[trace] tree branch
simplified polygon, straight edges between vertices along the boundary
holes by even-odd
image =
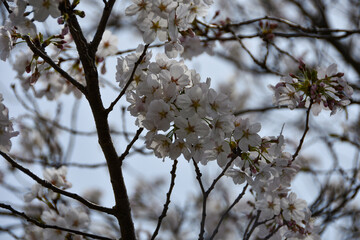
[[[160,216],[159,215],[157,226],[151,238],[151,240],[154,240],[156,237],[160,229],[162,222],[162,221],[166,216],[168,208],[169,205],[171,201],[171,197],[172,191],[175,185],[176,172],[178,160],[175,159],[173,164],[171,172],[170,171],[171,176],[171,180],[170,184],[169,189],[166,195],[166,202],[165,202],[163,210]]]
[[[110,105],[106,110],[106,112],[107,114],[111,112],[116,104],[121,98],[125,93],[127,89],[132,82],[137,68],[139,66],[146,54],[146,52],[149,46],[149,44],[146,44],[142,53],[139,58],[136,62],[134,66],[133,70],[129,79],[124,87],[118,96]]]
[[[99,78],[97,68],[95,62],[95,52],[90,49],[90,44],[88,44],[86,39],[83,34],[75,13],[72,8],[69,0],[65,0],[60,3],[60,9],[63,13],[68,15],[67,21],[71,35],[72,35],[77,48],[80,59],[84,69],[87,86],[86,86],[88,93],[86,96],[92,111],[98,135],[98,141],[106,160],[115,199],[114,214],[118,221],[120,228],[122,238],[128,240],[135,240],[136,238],[134,225],[131,214],[131,209],[127,191],[120,161],[112,140],[108,119],[108,113],[104,108],[99,87]]]
[[[239,195],[229,207],[223,214],[220,219],[210,238],[210,240],[214,239],[215,235],[217,234],[222,222],[229,213],[234,206],[239,202],[244,195],[248,186],[248,182],[244,187],[242,191]]]
[[[96,32],[92,41],[89,48],[93,53],[94,54],[96,54],[98,47],[102,39],[103,34],[105,30],[108,20],[112,11],[112,9],[116,1],[117,0],[110,0],[106,2],[104,2],[105,6]]]
[[[127,145],[126,149],[123,153],[119,158],[119,161],[122,163],[125,158],[129,153],[129,152],[133,145],[138,139],[141,133],[144,129],[145,128],[139,128],[136,133],[134,137],[131,142]]]
[[[87,94],[85,87],[80,83],[73,78],[66,72],[55,63],[46,53],[37,47],[35,45],[31,40],[29,36],[24,36],[26,35],[22,36],[25,40],[30,49],[32,50],[34,54],[39,56],[47,63],[52,67],[63,77],[73,85],[85,95]]]
[[[19,216],[25,219],[29,222],[34,224],[37,226],[45,229],[46,228],[54,229],[64,231],[75,234],[91,238],[95,239],[108,240],[114,240],[109,238],[93,234],[87,233],[80,231],[62,227],[55,225],[50,225],[44,224],[28,216],[23,212],[20,212],[16,210],[9,205],[2,203],[0,203],[0,207],[6,209],[10,211],[14,214]]]
[[[5,153],[1,151],[0,150],[0,155],[12,165],[12,167],[16,168],[30,177],[34,180],[39,184],[46,188],[51,189],[51,190],[60,194],[76,200],[80,202],[89,208],[95,210],[109,214],[113,214],[113,209],[100,206],[90,202],[89,201],[74,193],[69,192],[61,189],[53,185],[47,181],[40,178],[28,169],[15,162],[12,158]]]
[[[310,99],[310,104],[307,110],[306,116],[306,120],[304,132],[300,140],[299,145],[296,150],[292,157],[292,161],[294,161],[298,155],[301,149],[306,135],[309,129],[309,120],[311,107],[313,103],[312,99],[311,101]]]

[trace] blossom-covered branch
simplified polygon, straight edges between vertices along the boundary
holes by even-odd
[[[67,232],[82,236],[91,238],[95,239],[108,240],[113,240],[113,239],[97,235],[84,232],[72,229],[66,228],[60,226],[52,225],[45,224],[38,221],[28,216],[24,213],[16,210],[11,206],[7,204],[1,203],[0,202],[0,207],[6,209],[10,211],[14,214],[19,216],[25,219],[29,222],[36,225],[37,226],[44,229],[53,229]]]

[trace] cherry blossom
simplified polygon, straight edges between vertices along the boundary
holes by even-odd
[[[5,27],[1,26],[0,29],[0,59],[4,61],[8,58],[13,47],[13,43],[12,38],[10,33]]]
[[[60,16],[60,11],[58,8],[58,7],[60,0],[28,0],[30,5],[33,7],[34,17],[34,19],[41,22],[45,21],[48,17],[49,15],[54,18],[56,18]]]
[[[103,37],[100,43],[98,48],[97,55],[98,56],[103,58],[108,56],[115,55],[118,50],[117,46],[118,42],[118,40],[117,36],[112,34],[109,30],[106,30],[103,35]]]
[[[296,193],[291,192],[287,198],[285,198],[281,199],[281,208],[283,211],[282,213],[284,217],[284,219],[288,221],[293,220],[299,223],[305,218],[305,213],[304,209],[307,209],[307,205],[305,201],[301,199],[297,199],[297,197]]]
[[[4,100],[1,93],[0,94],[0,150],[2,151],[9,152],[11,148],[12,145],[10,139],[18,135],[18,132],[13,129],[12,123],[9,117],[9,112],[8,108],[1,102]]]
[[[311,107],[313,113],[316,117],[320,113],[322,109],[331,110],[331,115],[335,114],[338,109],[350,104],[350,99],[353,92],[352,88],[348,85],[346,81],[342,78],[344,74],[340,72],[337,72],[337,64],[332,64],[326,68],[315,69],[309,68],[301,61],[299,68],[302,72],[299,76],[292,74],[288,76],[281,78],[281,82],[275,86],[271,86],[275,93],[274,101],[275,105],[287,105],[291,110],[298,106],[307,107]]]

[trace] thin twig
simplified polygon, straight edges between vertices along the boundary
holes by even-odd
[[[236,33],[232,30],[229,27],[228,31],[232,34],[235,39],[233,40],[237,40],[241,46],[248,54],[255,63],[259,66],[267,71],[272,73],[276,75],[282,76],[282,74],[272,70],[268,68],[268,67],[265,62],[260,62],[251,52],[243,43],[240,37],[236,35]]]
[[[235,159],[234,156],[226,165],[223,169],[221,173],[219,174],[217,178],[214,179],[211,185],[206,192],[206,194],[210,194],[210,193],[214,188],[216,184],[225,174],[228,169],[232,164]]]
[[[139,58],[136,62],[134,66],[133,70],[130,77],[128,81],[118,96],[110,105],[106,110],[106,112],[107,114],[111,112],[116,104],[121,98],[125,93],[127,89],[132,82],[137,68],[139,66],[146,54],[146,52],[149,46],[149,44],[146,44],[142,53]]]
[[[232,158],[223,169],[221,173],[215,178],[209,188],[205,191],[201,180],[201,173],[195,161],[193,160],[197,177],[196,177],[200,185],[202,192],[203,196],[202,211],[202,215],[201,219],[199,236],[199,240],[204,240],[205,228],[207,205],[207,199],[217,183],[225,174],[227,170],[231,165],[235,158]]]
[[[55,225],[50,225],[44,224],[28,216],[23,212],[20,212],[16,210],[11,206],[3,203],[0,203],[0,207],[6,209],[10,211],[14,214],[19,216],[36,225],[37,226],[45,229],[46,228],[54,229],[68,232],[79,235],[92,238],[94,239],[111,240],[113,239],[93,234],[87,233],[80,231],[62,227]]]
[[[201,181],[202,174],[195,160],[193,159],[192,158],[193,162],[195,168],[196,178],[199,183],[200,188],[202,193],[205,194],[205,189],[203,185],[202,180]]]
[[[85,95],[86,95],[86,90],[84,86],[73,78],[66,72],[55,63],[47,54],[37,47],[35,45],[31,40],[30,37],[25,35],[23,38],[26,42],[29,47],[34,53],[35,54],[39,56],[47,63],[52,67],[63,77],[67,80]]]
[[[106,2],[104,2],[105,6],[96,32],[92,41],[89,48],[93,51],[93,54],[96,54],[97,49],[102,39],[103,35],[104,32],[113,7],[116,1],[117,0],[110,0]]]
[[[78,195],[61,189],[53,185],[49,182],[40,178],[28,169],[15,162],[10,156],[5,153],[1,151],[0,150],[0,155],[6,160],[15,168],[21,171],[30,177],[42,186],[60,194],[76,200],[80,202],[91,209],[92,209],[109,214],[113,214],[113,209],[100,206],[96,204],[92,203]]]
[[[242,191],[239,195],[229,207],[223,214],[220,219],[210,238],[210,240],[214,239],[215,235],[217,234],[222,222],[229,213],[234,206],[239,202],[244,195],[248,186],[248,182],[244,187]]]
[[[2,0],[2,2],[4,5],[4,6],[8,12],[9,14],[13,12],[12,11],[9,6],[6,0]]]
[[[257,211],[257,214],[255,218],[255,221],[252,226],[250,230],[246,235],[244,239],[245,240],[246,240],[250,239],[251,235],[257,226],[259,225],[258,222],[261,212],[262,211]]]
[[[300,140],[299,145],[296,150],[297,151],[293,154],[292,158],[292,161],[294,161],[298,155],[301,149],[306,135],[309,129],[309,124],[310,112],[313,102],[314,101],[310,100],[310,104],[307,110],[306,116],[306,120],[304,132]]]
[[[172,191],[175,185],[176,172],[178,160],[175,159],[173,164],[171,172],[170,171],[171,176],[171,180],[170,184],[169,189],[166,195],[166,202],[165,202],[163,210],[160,216],[159,215],[157,226],[151,238],[151,240],[154,240],[156,237],[160,229],[162,222],[162,221],[166,216],[168,208],[169,205],[171,201],[171,197]]]
[[[283,109],[288,109],[288,107],[286,106],[270,106],[268,107],[259,108],[247,109],[241,110],[234,112],[235,117],[236,116],[248,113],[259,112],[265,112],[270,110]]]
[[[123,153],[119,158],[120,162],[122,163],[125,158],[129,153],[130,150],[133,145],[138,139],[141,133],[144,129],[145,128],[139,128],[136,133],[133,139],[127,146],[124,152]]]

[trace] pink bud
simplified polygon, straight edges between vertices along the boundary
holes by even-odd
[[[31,71],[31,66],[29,64],[27,67],[26,65],[25,71],[28,73],[32,72]]]
[[[336,74],[336,77],[340,77],[339,78],[344,76],[344,73],[340,72]]]
[[[65,22],[63,17],[59,17],[57,20],[57,21],[59,25],[64,24],[64,22]]]

